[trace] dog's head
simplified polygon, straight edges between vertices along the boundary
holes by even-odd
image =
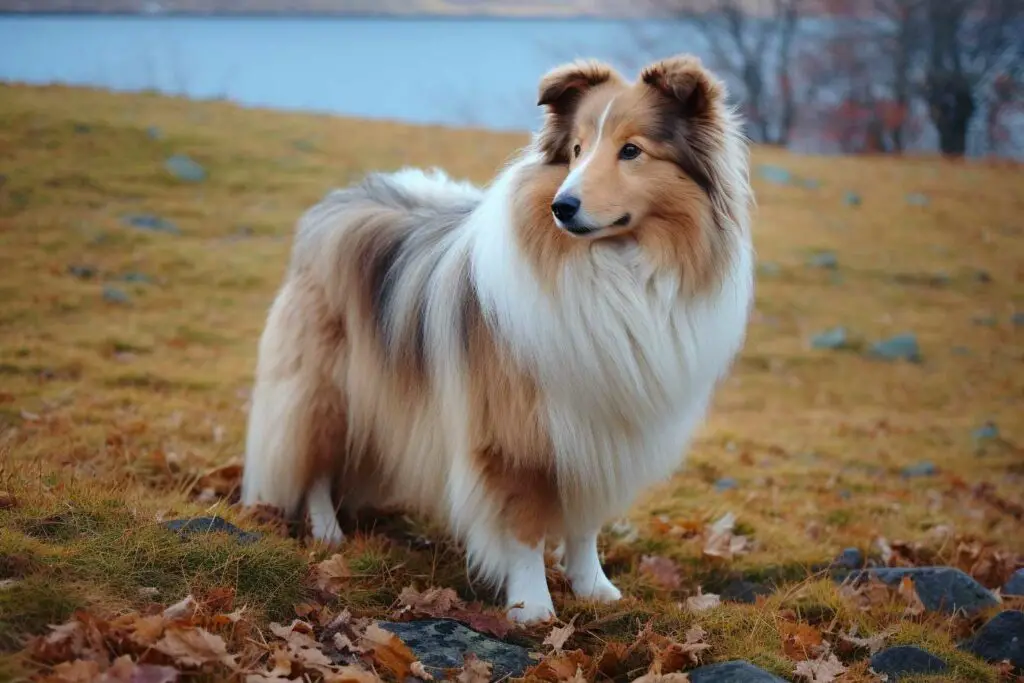
[[[726,104],[725,86],[694,57],[684,54],[647,65],[635,82],[628,82],[605,63],[583,60],[558,67],[544,76],[540,83],[538,104],[545,107],[547,117],[535,143],[547,165],[568,166],[567,175],[553,196],[550,211],[558,228],[582,239],[599,239],[633,233],[638,237],[651,226],[702,226],[729,218],[730,202],[727,195],[736,183],[729,166],[738,166],[745,173],[745,159],[737,159],[735,122]]]

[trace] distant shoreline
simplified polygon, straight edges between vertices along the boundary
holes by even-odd
[[[658,20],[668,18],[652,13],[616,13],[586,12],[564,13],[559,12],[543,13],[505,13],[500,11],[463,13],[459,12],[393,12],[308,10],[304,11],[247,11],[242,9],[235,11],[216,11],[162,10],[158,12],[111,10],[38,10],[0,9],[0,17],[72,17],[79,18],[98,17],[149,18],[264,18],[287,19],[333,18],[372,19],[457,20],[503,20],[510,21],[563,20],[577,20],[582,19],[624,21]]]

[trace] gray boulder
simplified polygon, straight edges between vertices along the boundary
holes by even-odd
[[[1008,659],[1018,672],[1024,668],[1024,612],[1012,610],[999,613],[989,621],[971,638],[959,647],[989,662],[999,662]]]
[[[700,667],[687,672],[691,683],[785,683],[784,679],[778,677],[745,661],[735,660]]]
[[[870,660],[871,667],[876,673],[888,675],[890,681],[897,681],[905,676],[942,673],[948,670],[948,666],[943,660],[924,650],[914,646],[897,646],[877,652]]]
[[[950,613],[961,610],[969,614],[998,604],[996,597],[987,589],[966,573],[953,567],[917,567],[913,568],[893,567],[867,569],[846,574],[840,574],[836,577],[856,584],[868,580],[872,575],[888,585],[896,587],[905,575],[913,579],[918,594],[927,611]]]
[[[492,680],[501,680],[522,675],[524,671],[535,663],[525,648],[490,637],[475,631],[456,621],[445,619],[425,619],[406,622],[379,622],[380,627],[393,633],[401,639],[437,679],[443,678],[445,669],[463,667],[465,653],[471,652],[484,661],[492,664]]]

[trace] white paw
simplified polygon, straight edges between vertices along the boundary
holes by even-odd
[[[616,602],[622,598],[622,592],[615,586],[604,576],[600,576],[586,581],[578,580],[571,580],[573,591],[577,597],[585,599],[591,599],[600,602]]]
[[[339,525],[335,517],[311,516],[311,532],[313,537],[318,541],[329,546],[336,546],[340,545],[344,542],[345,538],[344,534]]]
[[[524,602],[520,601],[521,606],[515,606],[508,610],[508,616],[510,620],[522,624],[533,624],[551,621],[555,618],[555,614],[553,604],[549,602],[545,603],[541,602]]]

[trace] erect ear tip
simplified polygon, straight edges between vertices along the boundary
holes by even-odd
[[[618,77],[610,66],[603,62],[592,59],[581,59],[559,65],[544,74],[540,81],[537,102],[538,106],[553,104],[567,92],[576,89],[581,90],[601,84]]]
[[[665,95],[682,102],[687,102],[695,95],[704,105],[722,98],[722,87],[718,80],[703,64],[700,58],[691,54],[682,54],[647,65],[641,72],[641,80],[646,84],[660,91]]]

